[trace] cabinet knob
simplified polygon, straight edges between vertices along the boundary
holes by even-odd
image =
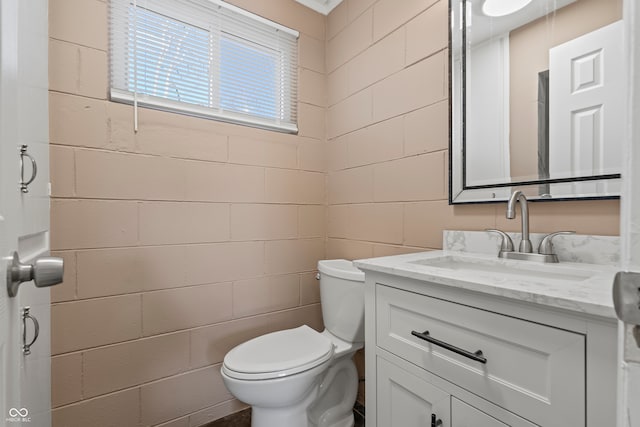
[[[442,426],[442,420],[437,418],[436,414],[433,414],[432,412],[431,419],[431,427],[438,427]]]

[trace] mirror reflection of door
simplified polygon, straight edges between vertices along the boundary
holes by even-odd
[[[467,181],[478,185],[499,182],[509,182],[511,178],[509,139],[510,130],[509,113],[509,36],[505,36],[487,40],[473,47],[467,58],[468,67],[466,101],[467,111],[472,113],[467,114],[466,127],[467,140],[466,155],[468,159],[466,173]],[[482,144],[478,143],[476,138],[482,138]],[[484,160],[479,162],[472,160],[480,158]]]
[[[623,33],[622,20],[550,49],[550,71],[549,171],[551,177],[603,175],[620,172],[625,117],[624,88],[625,77],[622,41]],[[575,182],[563,185],[573,187],[556,191],[570,191],[587,194],[611,190],[612,183]]]
[[[618,99],[623,79],[603,68],[619,61],[608,53],[590,64],[586,58],[583,62],[573,60],[598,50],[601,43],[589,35],[622,19],[622,0],[536,0],[521,2],[522,8],[508,11],[486,9],[485,4],[509,2],[466,0],[466,46],[465,143],[464,148],[465,188],[480,186],[613,174],[620,173],[621,162],[618,132],[620,128],[615,122],[616,113],[609,106],[601,109],[601,115],[577,114],[589,104],[591,108],[603,99]],[[566,184],[540,185],[540,193],[592,195],[600,192],[619,193],[619,183]],[[605,72],[616,83],[595,91],[590,101],[585,101],[586,86],[579,90],[581,96],[563,99],[559,94],[568,92],[575,79],[582,78],[588,87],[589,73],[603,78]],[[558,105],[564,103],[564,109],[579,98],[584,105],[575,108],[573,123],[569,119],[561,121],[568,127],[579,127],[563,136],[556,132],[559,120]],[[567,67],[574,67],[574,75],[568,69],[563,76],[551,66],[551,56],[561,56]],[[610,35],[608,43],[621,50],[623,35],[621,31]],[[561,46],[573,45],[576,50],[579,43],[583,53],[571,52]],[[619,73],[623,73],[623,67],[611,65]],[[540,86],[548,75],[548,86]]]

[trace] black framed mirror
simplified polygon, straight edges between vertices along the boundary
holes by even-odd
[[[622,0],[450,0],[450,112],[451,116],[449,200],[451,204],[506,201],[515,186],[533,200],[551,200],[616,198],[620,195],[625,102],[626,96],[623,50]]]

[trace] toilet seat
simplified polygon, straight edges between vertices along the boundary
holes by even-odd
[[[234,348],[225,356],[222,371],[231,378],[249,380],[261,380],[281,378],[309,370],[330,360],[334,352],[333,344],[330,339],[307,326],[303,325],[297,328],[270,333],[250,340]]]

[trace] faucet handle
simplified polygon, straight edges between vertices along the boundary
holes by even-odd
[[[502,241],[501,245],[500,252],[513,252],[514,250],[514,245],[509,235],[502,231],[497,229],[485,229],[485,231],[490,232],[497,233],[502,236]]]
[[[575,231],[561,231],[557,232],[551,233],[544,237],[540,243],[538,250],[539,254],[547,255],[551,255],[554,253],[553,250],[552,240],[555,236],[560,235],[566,235],[575,234]]]

